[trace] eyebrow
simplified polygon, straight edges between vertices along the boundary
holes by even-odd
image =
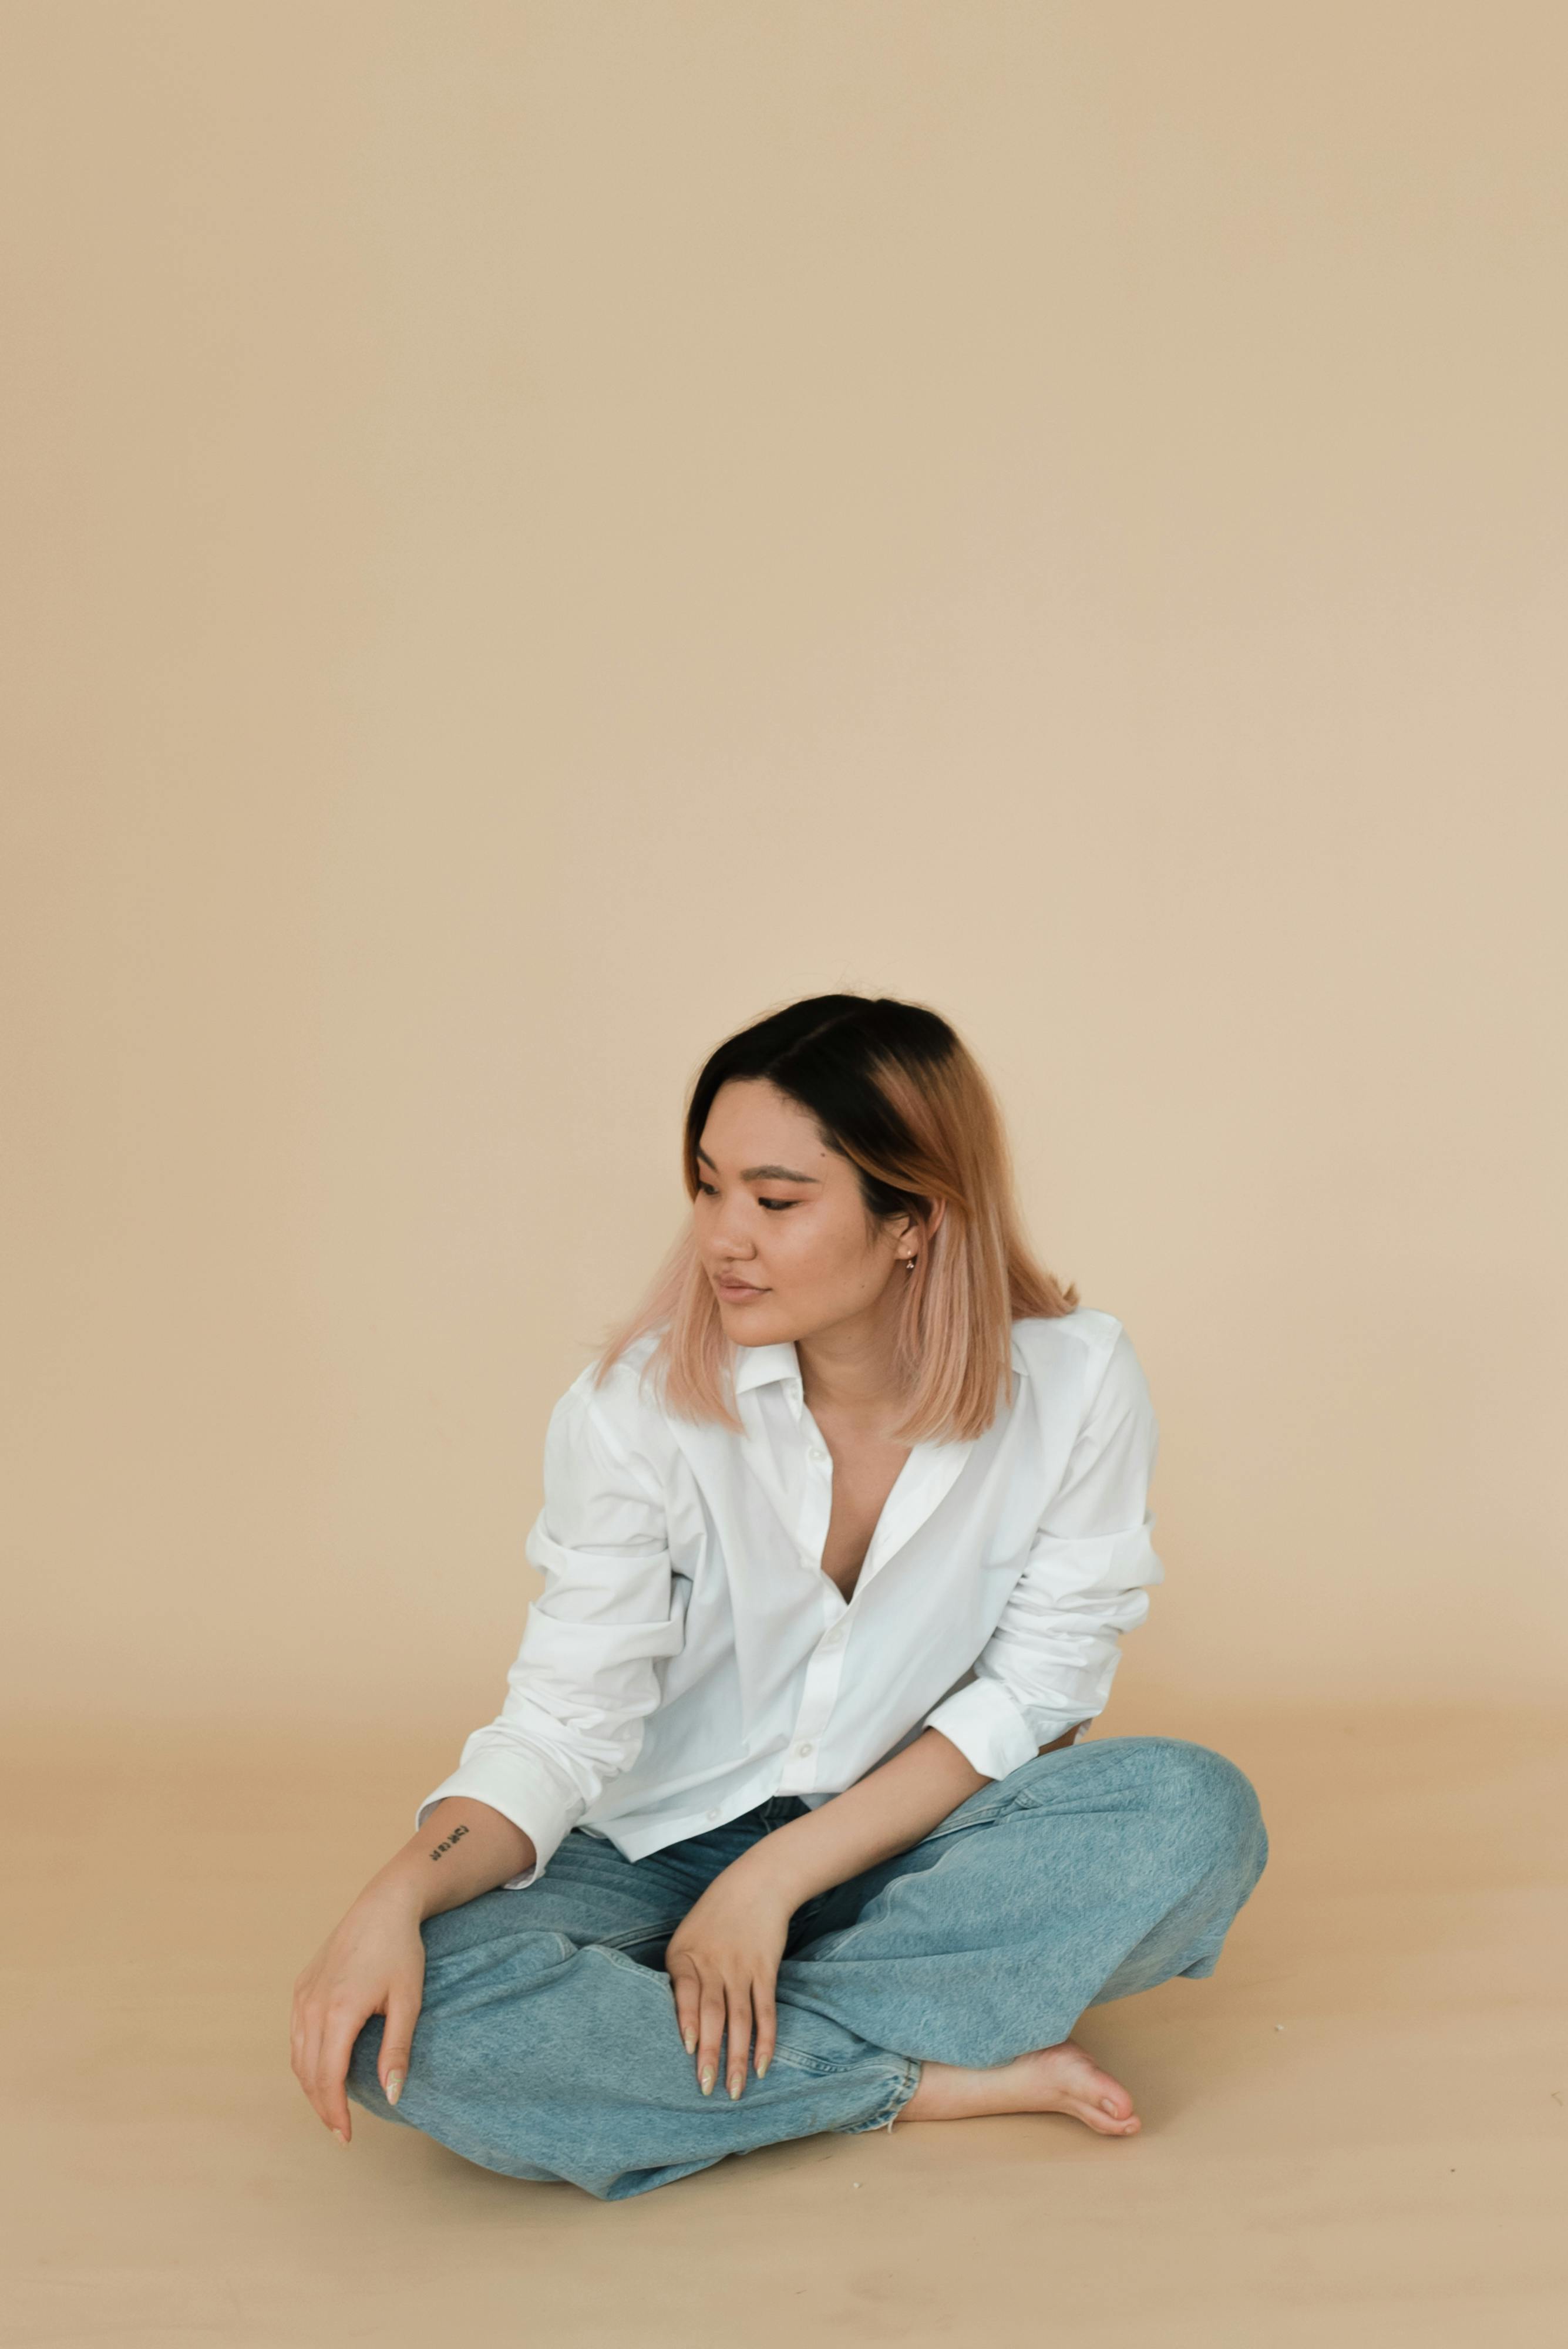
[[[762,1179],[772,1179],[820,1185],[820,1179],[778,1164],[766,1164],[742,1170],[742,1180],[747,1182]],[[699,1146],[695,1154],[702,1163],[717,1172],[714,1163],[704,1150]]]

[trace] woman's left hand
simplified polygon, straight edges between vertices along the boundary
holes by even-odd
[[[701,2093],[711,2094],[718,2075],[722,2038],[727,2035],[726,2085],[732,2098],[739,2097],[745,2082],[749,2047],[754,2027],[756,2075],[763,2076],[774,2055],[776,2030],[774,1987],[794,1908],[786,1893],[762,1869],[746,1868],[750,1856],[720,1873],[686,1915],[667,1946],[664,1966],[673,1983],[678,2018],[687,2051],[694,2054]]]

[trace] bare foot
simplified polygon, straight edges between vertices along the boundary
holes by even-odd
[[[1099,2067],[1076,2043],[1069,2040],[994,2067],[971,2069],[925,2061],[915,2094],[901,2108],[898,2119],[938,2120],[1021,2112],[1062,2113],[1080,2120],[1100,2134],[1128,2137],[1140,2128],[1128,2092]]]

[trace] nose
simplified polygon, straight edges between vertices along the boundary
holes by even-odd
[[[743,1226],[743,1205],[731,1201],[721,1207],[709,1229],[709,1252],[718,1263],[753,1258],[756,1253],[754,1242]]]

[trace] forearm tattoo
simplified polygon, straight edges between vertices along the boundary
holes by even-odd
[[[438,1860],[453,1847],[457,1841],[469,1833],[468,1826],[460,1824],[454,1827],[450,1836],[441,1841],[429,1855],[432,1861]]]

